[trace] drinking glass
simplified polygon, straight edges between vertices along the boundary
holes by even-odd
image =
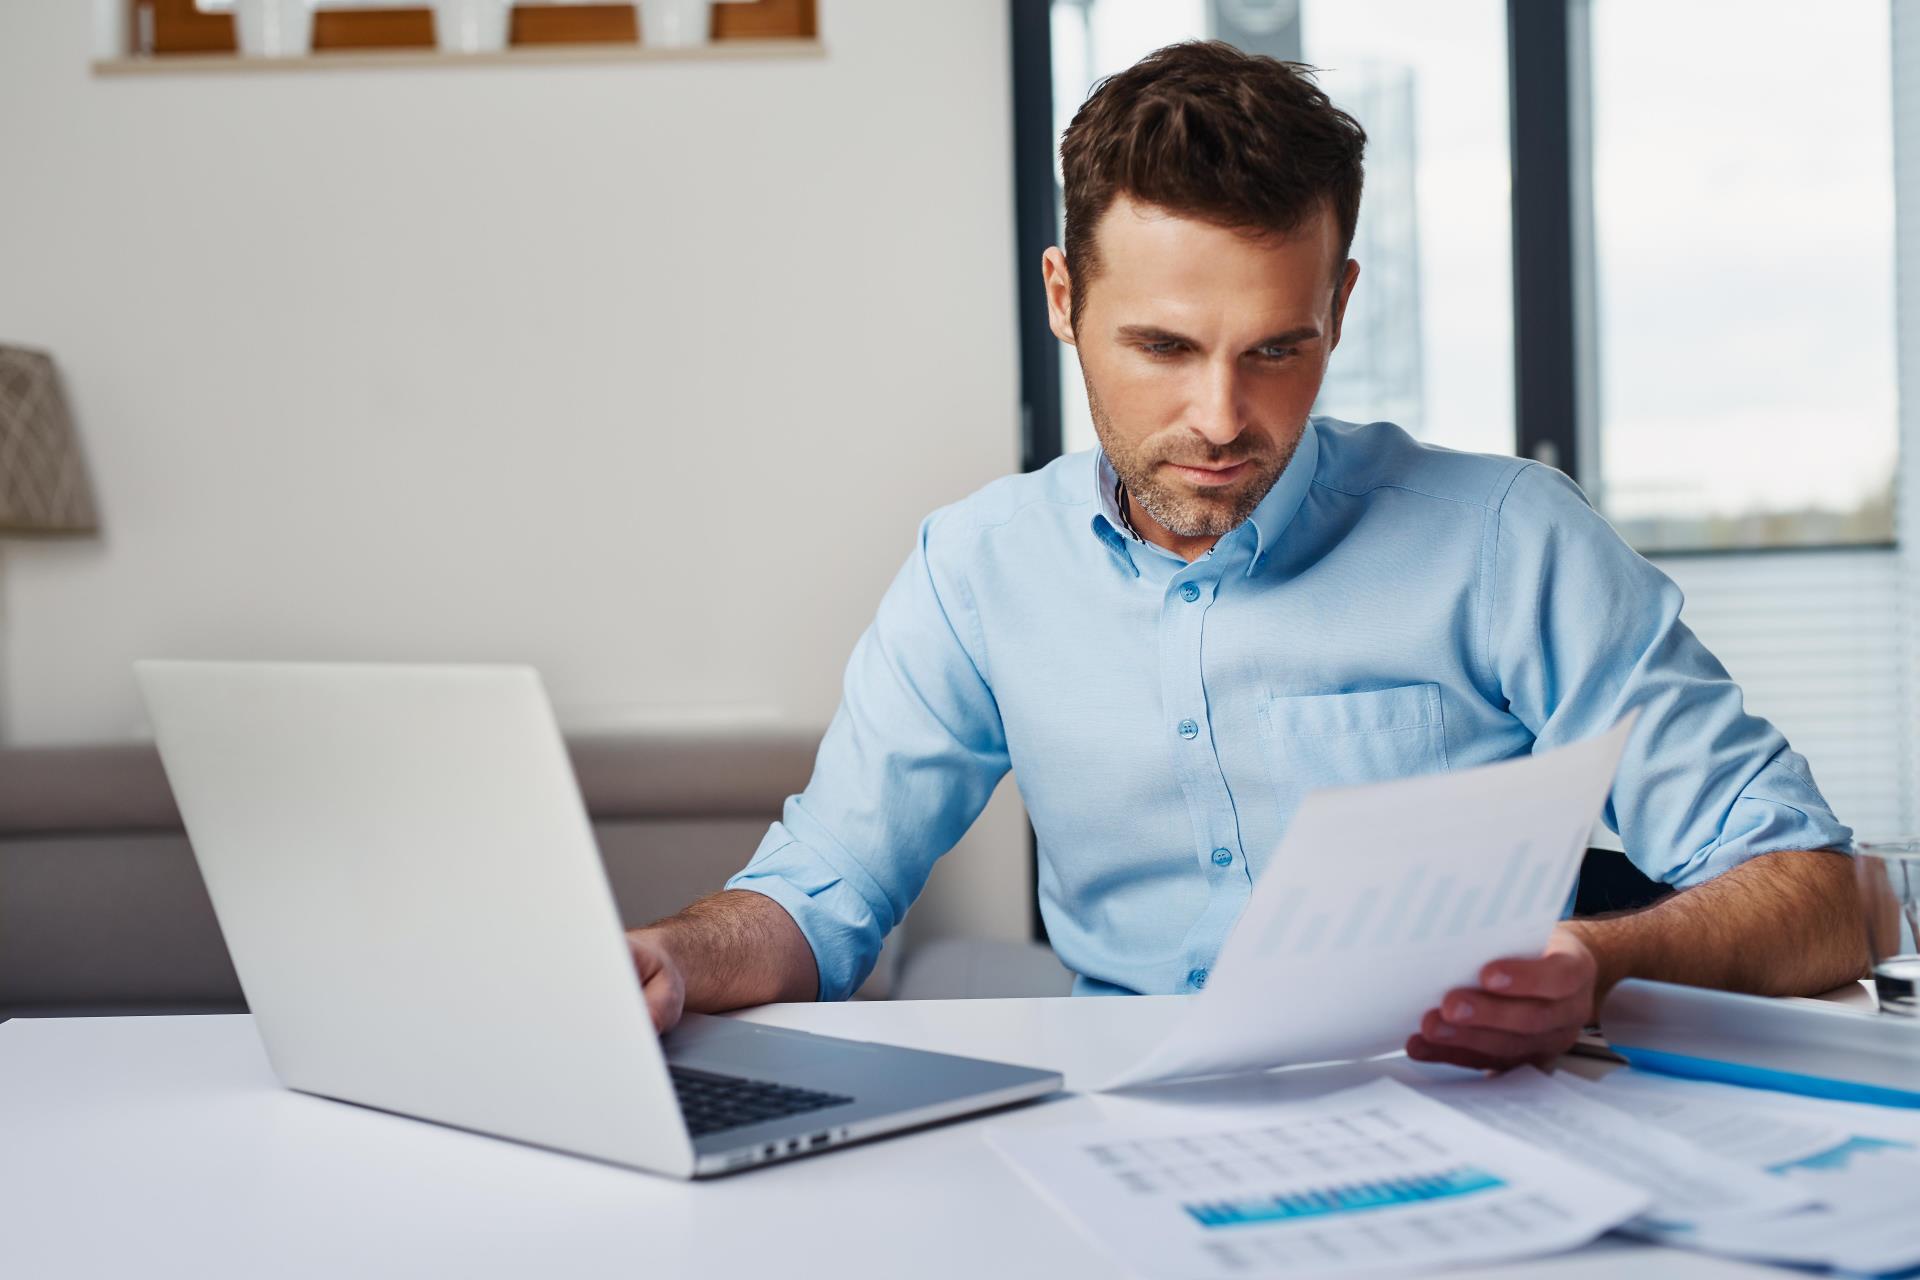
[[[1920,838],[1855,842],[1856,868],[1869,959],[1878,1006],[1882,1012],[1920,1017],[1920,923]]]

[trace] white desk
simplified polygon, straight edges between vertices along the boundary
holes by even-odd
[[[1029,1190],[981,1139],[990,1124],[1045,1124],[1139,1103],[1072,1096],[703,1184],[686,1184],[298,1094],[277,1085],[247,1016],[12,1021],[0,1026],[0,1274],[30,1280],[60,1277],[606,1277],[1076,1277],[1112,1275],[1110,1263]],[[1149,1041],[1169,1020],[1177,998],[947,1001],[768,1006],[745,1017],[834,1034],[1056,1068],[1074,1089]],[[1637,1279],[1778,1274],[1756,1266],[1606,1240],[1572,1255],[1471,1274],[1611,1278],[1630,1263]],[[1382,1068],[1348,1067],[1211,1087],[1203,1096],[1244,1098],[1249,1088],[1287,1097],[1321,1092]]]

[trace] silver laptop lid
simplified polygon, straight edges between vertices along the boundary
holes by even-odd
[[[564,746],[536,672],[523,668],[146,661],[135,665],[165,766],[238,974],[274,1068],[289,1087],[681,1176],[693,1171],[693,1155]]]

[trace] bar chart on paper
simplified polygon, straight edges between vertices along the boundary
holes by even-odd
[[[1121,1185],[1138,1194],[1172,1194],[1190,1220],[1215,1235],[1203,1247],[1214,1260],[1228,1267],[1286,1267],[1343,1262],[1370,1265],[1420,1258],[1430,1246],[1523,1234],[1537,1224],[1564,1221],[1568,1215],[1550,1200],[1534,1196],[1506,1197],[1496,1203],[1468,1204],[1475,1196],[1508,1188],[1507,1181],[1476,1163],[1451,1161],[1424,1133],[1406,1128],[1377,1106],[1334,1120],[1309,1119],[1243,1131],[1089,1145],[1086,1153]],[[1239,1229],[1264,1224],[1298,1224],[1293,1233],[1250,1233]]]
[[[1388,1080],[1325,1099],[1226,1118],[1199,1112],[1183,1127],[1159,1121],[1135,1130],[1114,1123],[992,1137],[1005,1156],[1087,1231],[1151,1274],[1241,1276],[1279,1272],[1333,1273],[1519,1256],[1583,1242],[1644,1203],[1636,1192],[1513,1142]]]

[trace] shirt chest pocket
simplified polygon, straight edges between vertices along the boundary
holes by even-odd
[[[1316,788],[1354,785],[1445,772],[1447,765],[1440,687],[1427,683],[1360,692],[1273,697],[1259,711],[1264,754],[1278,797],[1282,822],[1289,820],[1306,792]]]

